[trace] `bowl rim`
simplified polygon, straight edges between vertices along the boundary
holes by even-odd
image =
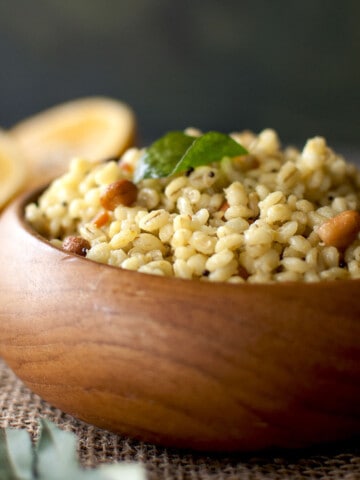
[[[238,284],[234,284],[227,282],[216,281],[212,282],[208,281],[202,281],[198,279],[185,279],[178,277],[165,277],[142,272],[124,269],[120,267],[101,263],[73,253],[67,252],[53,244],[45,237],[38,232],[25,218],[25,209],[28,204],[36,201],[49,185],[47,184],[22,193],[9,204],[0,215],[0,224],[2,219],[6,212],[12,212],[19,226],[29,235],[39,241],[44,245],[58,254],[65,255],[79,262],[84,262],[89,263],[95,267],[92,268],[103,268],[124,273],[131,276],[139,276],[139,278],[151,278],[155,282],[160,281],[161,284],[164,280],[177,284],[179,281],[182,285],[187,284],[192,287],[195,283],[198,287],[212,289],[226,288],[227,290],[236,292],[240,289],[259,290],[265,289],[275,291],[279,289],[283,290],[292,289],[297,286],[308,290],[313,289],[319,290],[325,289],[330,290],[337,289],[340,285],[344,286],[358,284],[360,289],[360,278],[356,279],[344,279],[310,282],[298,281],[276,282],[266,282],[252,283],[246,282]]]

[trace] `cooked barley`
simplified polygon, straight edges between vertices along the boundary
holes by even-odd
[[[234,159],[226,158],[217,163],[200,166],[183,174],[157,179],[144,179],[134,186],[132,176],[143,150],[131,148],[118,160],[95,165],[83,158],[73,159],[67,173],[54,181],[35,203],[26,206],[26,218],[30,224],[60,249],[66,237],[80,237],[90,245],[85,256],[91,260],[148,274],[236,284],[297,281],[312,282],[360,278],[360,237],[356,227],[345,246],[321,240],[324,224],[340,214],[355,214],[360,208],[360,174],[356,167],[348,163],[328,146],[324,138],[316,137],[307,141],[302,151],[292,147],[282,149],[276,132],[268,128],[257,135],[251,132],[235,132],[230,135],[249,150],[248,154]],[[126,182],[134,194],[133,198],[107,208],[102,196],[115,182]],[[200,136],[202,132],[192,128],[187,130],[188,134]],[[98,215],[105,215],[105,222],[97,222]]]

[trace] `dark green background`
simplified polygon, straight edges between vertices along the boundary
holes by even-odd
[[[49,106],[76,97],[94,94],[110,95],[128,102],[136,110],[143,142],[153,139],[169,129],[183,128],[189,125],[224,131],[247,128],[257,131],[268,126],[276,128],[284,141],[303,142],[305,138],[317,134],[327,136],[332,144],[360,146],[360,1],[306,0],[299,1],[279,0],[272,1],[198,0],[189,1],[143,0],[0,0],[0,125],[9,126],[23,117]]]

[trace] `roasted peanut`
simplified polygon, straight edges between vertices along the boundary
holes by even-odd
[[[108,222],[110,218],[110,214],[106,211],[102,211],[104,212],[101,212],[97,215],[95,217],[92,222],[97,228],[101,228],[103,226]]]
[[[121,179],[108,185],[105,190],[100,197],[100,202],[103,207],[108,210],[114,210],[117,206],[122,205],[129,206],[134,203],[137,197],[138,190],[135,184],[130,181],[125,179]]]
[[[318,228],[317,233],[322,241],[327,245],[334,246],[339,249],[343,249],[349,246],[356,238],[360,230],[360,213],[354,210],[346,210],[325,222]]]
[[[242,156],[233,157],[233,159],[232,159],[234,167],[241,171],[246,172],[250,170],[259,168],[260,164],[260,162],[256,156],[252,155],[240,155]]]
[[[225,212],[229,207],[230,206],[228,202],[226,201],[224,201],[220,207],[220,209],[218,210]]]
[[[238,276],[239,276],[245,280],[247,280],[250,275],[246,268],[240,265],[238,267]]]
[[[85,239],[79,236],[70,236],[64,239],[62,247],[65,251],[72,253],[82,256],[86,256],[87,249],[88,250],[89,250],[91,246],[89,242]]]

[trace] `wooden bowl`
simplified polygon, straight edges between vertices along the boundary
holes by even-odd
[[[157,277],[99,264],[57,249],[31,229],[24,220],[24,206],[36,197],[36,193],[21,198],[9,207],[0,220],[0,247],[2,254],[0,284],[0,353],[18,376],[35,392],[55,406],[83,420],[116,432],[167,446],[224,451],[261,449],[267,447],[301,447],[350,437],[360,432],[360,280],[307,284],[299,283],[230,285]]]

